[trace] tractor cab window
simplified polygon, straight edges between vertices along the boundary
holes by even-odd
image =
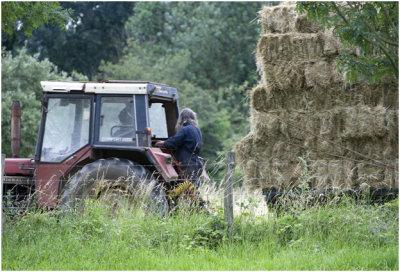
[[[130,97],[102,97],[101,100],[100,123],[99,138],[99,142],[128,143],[136,143],[136,125],[134,111],[134,97],[132,96]]]
[[[149,112],[150,126],[153,138],[160,139],[168,138],[167,122],[166,117],[165,108],[163,104],[164,103],[151,103],[149,108]]]
[[[47,112],[42,146],[41,155],[41,161],[46,162],[60,162],[67,158],[89,143],[90,122],[91,102],[91,98],[49,98],[47,106]]]

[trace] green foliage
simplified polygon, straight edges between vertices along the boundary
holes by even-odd
[[[19,101],[21,108],[21,145],[20,156],[25,156],[32,157],[34,152],[41,114],[41,109],[42,89],[39,81],[48,80],[73,80],[64,72],[59,71],[57,67],[47,60],[40,61],[35,57],[30,56],[24,47],[18,54],[14,56],[9,52],[3,50],[2,57],[2,137],[2,153],[5,153],[7,157],[11,157],[11,148],[10,143],[11,135],[11,108],[13,101]],[[86,79],[85,77],[74,72],[72,76],[82,79]]]
[[[2,29],[7,35],[12,36],[14,32],[19,31],[23,32],[25,35],[30,36],[34,30],[43,25],[49,23],[53,25],[59,24],[62,28],[69,19],[70,21],[70,10],[61,8],[58,2],[33,2],[11,1],[2,1],[1,5],[2,7]]]
[[[204,89],[216,89],[222,86],[226,87],[230,85],[240,85],[247,80],[253,85],[256,81],[254,54],[258,37],[260,31],[259,26],[255,21],[257,14],[263,3],[259,2],[248,3],[238,2],[234,3],[230,2],[223,3],[209,2],[140,2],[134,7],[135,14],[127,24],[128,34],[142,45],[152,49],[157,55],[176,54],[185,51],[189,53],[190,66],[183,75],[187,80]],[[158,20],[153,20],[154,16]]]
[[[359,54],[355,55],[349,54],[342,54],[338,63],[340,68],[346,73],[348,79],[352,82],[359,78],[366,79],[375,82],[379,82],[385,75],[398,76],[398,2],[374,2],[297,2],[297,10],[303,13],[307,11],[307,17],[311,20],[317,21],[329,28],[333,28],[334,34],[337,35],[344,46],[349,47],[353,46],[359,49]]]
[[[192,237],[190,237],[190,244],[189,250],[195,246],[202,247],[206,247],[211,249],[215,249],[217,247],[226,240],[228,225],[224,220],[222,216],[216,215],[214,216],[210,216],[204,224],[198,226],[194,229],[194,233]]]
[[[125,22],[132,14],[132,9],[135,2],[97,2],[93,1],[81,2],[60,2],[60,7],[65,9],[74,11],[69,22],[63,25],[63,29],[50,25],[45,25],[36,30],[31,37],[27,38],[16,33],[16,36],[2,41],[7,46],[7,50],[13,50],[13,52],[27,41],[27,47],[30,54],[39,53],[39,59],[48,59],[60,69],[69,73],[76,71],[85,75],[90,79],[94,77],[101,60],[110,61],[117,61],[125,44],[127,38],[124,29]]]

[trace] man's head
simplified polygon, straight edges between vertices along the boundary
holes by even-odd
[[[132,107],[130,105],[126,105],[126,107],[120,112],[118,118],[119,116],[120,123],[123,125],[132,125],[133,123],[133,118],[134,120],[132,113]]]
[[[176,128],[175,126],[176,130],[177,131],[186,124],[190,124],[196,127],[198,127],[198,125],[197,116],[195,112],[188,108],[186,108],[182,110],[177,121]]]

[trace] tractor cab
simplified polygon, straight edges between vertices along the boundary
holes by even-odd
[[[68,180],[78,172],[86,165],[99,160],[117,158],[130,161],[144,166],[151,173],[155,173],[161,182],[175,180],[179,177],[172,165],[171,155],[153,146],[157,140],[163,140],[174,135],[176,122],[179,114],[178,101],[178,94],[176,89],[158,83],[131,81],[105,81],[97,83],[43,81],[42,85],[44,96],[41,121],[35,155],[36,191],[38,191],[38,205],[54,207]]]
[[[59,163],[67,159],[86,146],[90,145],[96,149],[137,150],[138,148],[151,147],[156,140],[163,140],[173,135],[176,122],[179,113],[178,104],[178,94],[176,89],[158,83],[127,81],[104,81],[100,83],[60,82],[45,81],[41,82],[45,96],[43,103],[43,113],[36,152],[36,160],[42,162]]]

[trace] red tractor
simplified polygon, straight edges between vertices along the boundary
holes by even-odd
[[[148,198],[165,213],[169,208],[171,192],[183,190],[182,184],[187,184],[180,175],[171,155],[168,151],[153,147],[156,141],[167,139],[175,134],[175,127],[179,113],[178,102],[178,93],[176,89],[158,83],[131,81],[108,81],[98,83],[70,82],[55,82],[49,81],[41,82],[44,94],[42,106],[42,115],[34,158],[5,158],[3,185],[3,199],[7,192],[15,203],[29,195],[35,195],[36,205],[53,208],[57,206],[72,207],[86,197],[99,198],[112,195],[116,198],[121,194],[135,194],[147,191]],[[12,131],[13,156],[17,157],[19,143],[18,128]],[[18,109],[13,105],[12,127],[19,127]],[[203,178],[208,179],[207,175],[203,170]]]

